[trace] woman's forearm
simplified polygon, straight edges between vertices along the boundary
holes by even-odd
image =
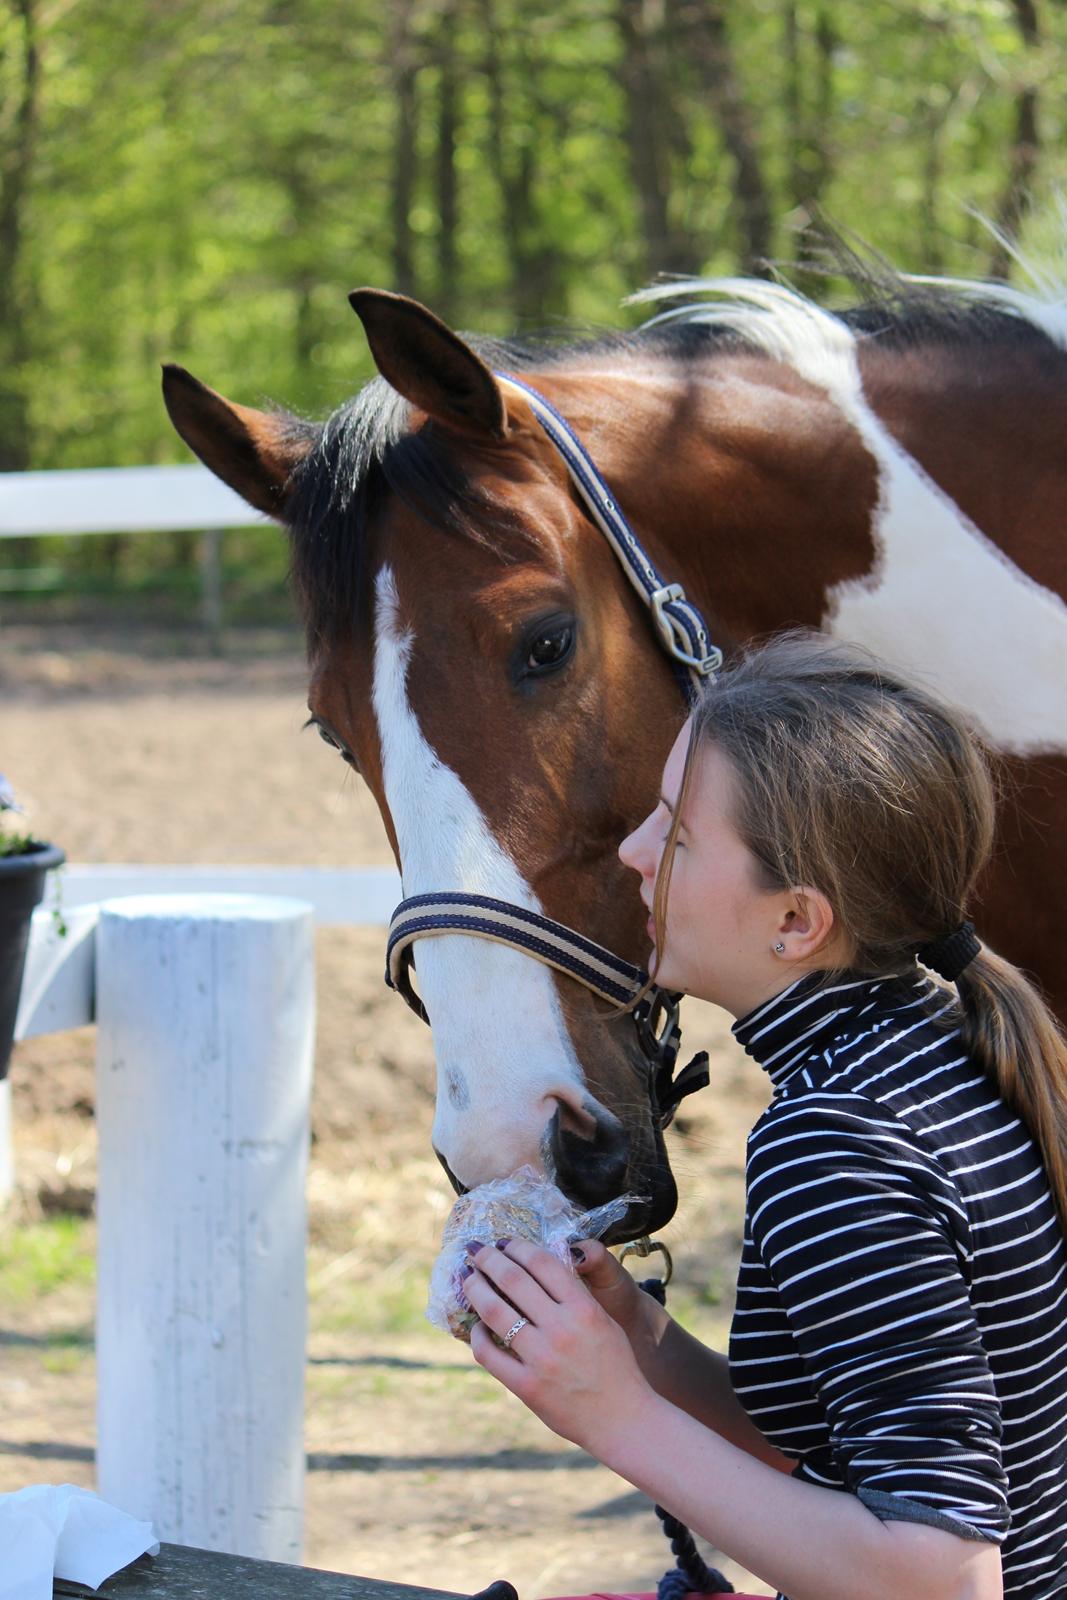
[[[679,1325],[650,1297],[639,1328],[630,1331],[631,1344],[644,1376],[659,1395],[758,1460],[787,1473],[793,1471],[794,1463],[774,1448],[751,1421],[733,1390],[726,1357],[708,1348]]]
[[[605,1419],[603,1434],[585,1444],[603,1462],[749,1570],[796,1600],[896,1600],[905,1592],[923,1596],[923,1600],[1002,1600],[1000,1553],[993,1543],[967,1540],[936,1528],[904,1522],[883,1523],[853,1495],[805,1483],[773,1470],[657,1394],[648,1394],[631,1415]]]

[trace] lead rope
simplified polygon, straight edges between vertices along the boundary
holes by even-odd
[[[657,1504],[654,1508],[676,1559],[676,1565],[662,1576],[657,1586],[657,1600],[684,1600],[689,1593],[706,1595],[735,1593],[733,1586],[719,1570],[708,1566],[699,1553],[692,1533],[685,1524]],[[651,1278],[640,1282],[639,1287],[665,1308],[666,1302],[666,1284],[663,1278]]]

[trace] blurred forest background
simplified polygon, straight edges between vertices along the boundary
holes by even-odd
[[[820,210],[904,270],[1007,277],[1019,271],[985,217],[1040,260],[1058,252],[1067,228],[1054,200],[1065,186],[1067,7],[1052,0],[382,0],[0,0],[0,470],[134,464],[187,459],[159,402],[158,363],[176,359],[233,397],[323,416],[370,375],[367,354],[345,292],[361,282],[415,294],[456,326],[497,333],[632,323],[619,301],[659,273],[782,272],[826,299],[843,290],[798,271],[806,219]],[[195,583],[196,541],[180,536],[5,541],[0,547],[0,597],[7,617],[55,588],[108,591]],[[227,535],[227,575],[258,571],[266,593],[284,565],[283,541],[266,531]]]

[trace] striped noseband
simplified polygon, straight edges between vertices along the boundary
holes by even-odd
[[[679,996],[648,984],[648,974],[588,938],[538,912],[485,896],[461,891],[442,891],[406,898],[396,909],[389,929],[385,980],[426,1023],[430,1018],[411,981],[415,941],[454,933],[480,937],[505,944],[571,977],[615,1008],[630,1008],[647,1065],[649,1094],[659,1126],[666,1127],[681,1099],[708,1083],[707,1056],[702,1052],[675,1076],[674,1070],[680,1042]],[[714,677],[722,662],[722,651],[710,644],[704,619],[678,584],[665,585],[586,449],[565,419],[535,389],[513,377],[497,372],[501,386],[519,391],[562,458],[581,499],[647,608],[659,642],[667,652],[687,700],[693,699],[702,681]]]
[[[485,896],[458,892],[419,895],[401,902],[393,916],[388,935],[386,983],[400,994],[420,1018],[429,1024],[430,1018],[411,981],[415,941],[421,938],[463,933],[496,941],[537,959],[572,978],[616,1008],[629,1008],[648,1070],[648,1090],[660,1128],[668,1126],[680,1100],[708,1083],[707,1055],[702,1051],[676,1076],[674,1070],[680,1044],[679,996],[656,986],[646,988],[649,974],[562,924],[539,913]]]

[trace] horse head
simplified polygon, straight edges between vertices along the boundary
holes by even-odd
[[[497,378],[490,361],[413,300],[364,289],[352,295],[380,375],[323,425],[233,404],[176,367],[166,369],[163,392],[175,428],[204,463],[255,507],[287,524],[308,640],[311,715],[321,734],[366,781],[380,809],[408,896],[449,890],[484,895],[552,917],[638,966],[648,955],[646,917],[633,878],[616,857],[619,841],[655,801],[663,752],[684,713],[683,701],[638,602],[575,497],[564,466],[519,392]],[[572,979],[490,938],[452,933],[417,944],[417,984],[432,1026],[438,1076],[433,1146],[457,1190],[507,1174],[527,1161],[551,1173],[572,1198],[592,1206],[626,1191],[639,1196],[616,1236],[633,1237],[669,1220],[677,1197],[633,1019],[614,1011]]]

